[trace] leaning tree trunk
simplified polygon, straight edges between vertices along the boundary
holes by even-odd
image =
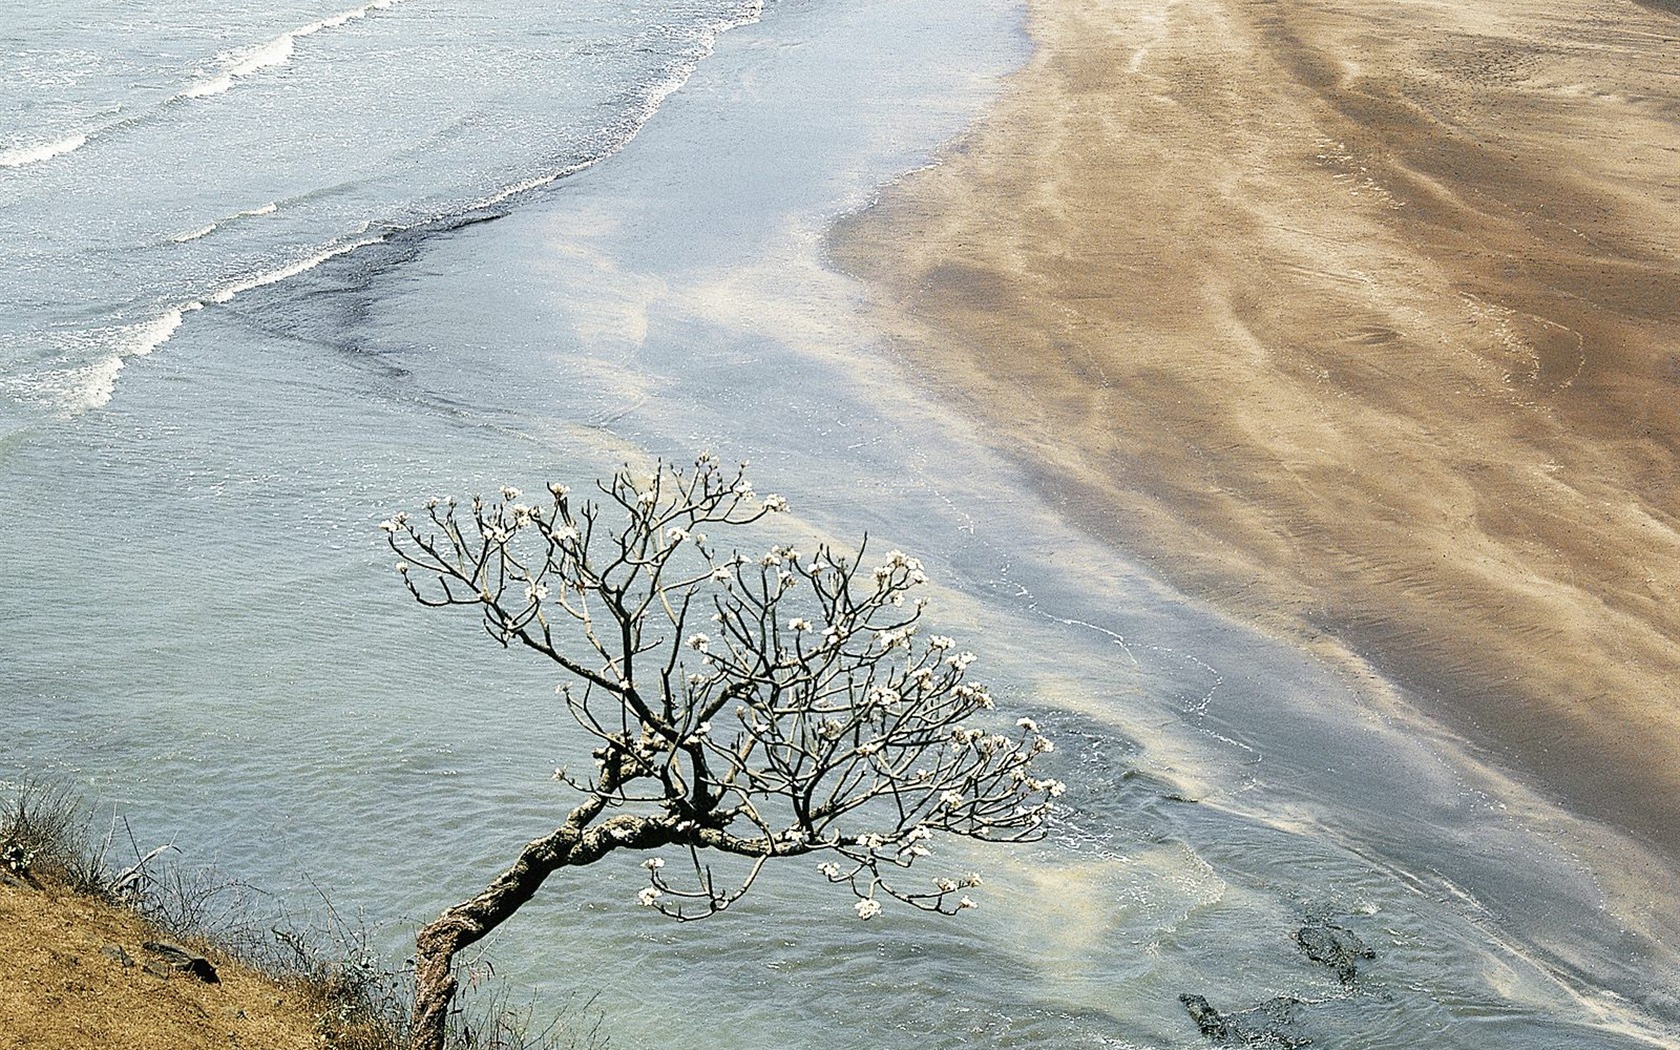
[[[416,939],[415,992],[411,1039],[412,1050],[444,1050],[448,1012],[458,986],[453,964],[457,954],[488,935],[530,899],[550,873],[569,864],[580,835],[570,822],[550,835],[528,844],[514,864],[474,897],[449,908],[418,932]]]
[[[528,844],[515,862],[475,897],[449,908],[416,934],[415,993],[410,1050],[444,1050],[449,1010],[458,987],[453,964],[458,953],[490,934],[533,896],[546,878],[559,868],[592,863],[617,847],[648,848],[668,843],[672,839],[670,822],[661,819],[620,814],[592,829],[584,830],[602,807],[596,799],[572,812],[566,823],[549,835]]]

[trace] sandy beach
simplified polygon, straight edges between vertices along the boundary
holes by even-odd
[[[1069,516],[1145,558],[1169,581],[1277,632],[1395,679],[1431,714],[1565,805],[1680,857],[1680,448],[1680,19],[1658,7],[1498,0],[1473,5],[1362,0],[1032,0],[1030,29],[1038,48],[988,119],[934,166],[908,177],[834,232],[834,261],[862,278],[917,374],[985,422],[999,449],[1032,468]]]

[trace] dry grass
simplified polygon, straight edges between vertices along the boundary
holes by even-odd
[[[0,1049],[77,1047],[92,1050],[197,1050],[201,1048],[400,1050],[406,1046],[410,975],[385,964],[371,947],[368,925],[343,919],[323,892],[324,918],[307,926],[272,919],[268,902],[250,885],[212,869],[189,869],[172,860],[169,846],[144,852],[120,819],[98,834],[89,812],[69,790],[30,780],[12,791],[0,814]],[[512,1008],[504,996],[490,994],[454,1019],[450,1050],[606,1050],[599,1015],[588,1002],[542,1026],[533,1008]],[[221,981],[210,985],[158,966],[143,944],[163,938],[187,945],[214,961]]]

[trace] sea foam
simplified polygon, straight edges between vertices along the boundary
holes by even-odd
[[[363,6],[339,13],[284,33],[262,44],[231,56],[231,62],[217,75],[193,85],[180,93],[179,98],[198,98],[222,94],[231,89],[236,81],[266,69],[286,64],[294,56],[296,40],[367,17],[370,12],[391,7],[403,0],[373,0]]]
[[[48,143],[31,146],[17,147],[0,152],[0,167],[11,168],[26,166],[70,153],[82,147],[88,140],[89,136],[84,133],[70,136]]]
[[[86,351],[97,348],[97,354],[82,364],[50,369],[29,375],[15,375],[6,379],[2,387],[12,395],[48,408],[62,417],[71,417],[106,404],[112,399],[118,375],[129,358],[148,355],[170,339],[183,322],[186,313],[203,308],[203,303],[192,302],[166,308],[162,314],[134,323],[99,328],[70,337],[70,348]]]

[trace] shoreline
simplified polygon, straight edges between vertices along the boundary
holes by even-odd
[[[1680,610],[1665,592],[1680,570],[1680,262],[1680,214],[1665,183],[1680,152],[1666,41],[1680,39],[1680,20],[1630,5],[1609,23],[1578,2],[1537,15],[1510,1],[1493,12],[1220,0],[1089,10],[1058,0],[1031,0],[1030,30],[1038,48],[989,115],[936,166],[909,175],[830,233],[830,258],[859,278],[915,374],[989,427],[999,450],[1029,468],[1071,520],[1142,558],[1171,583],[1322,655],[1350,652],[1405,687],[1423,710],[1578,814],[1603,821],[1680,860]]]

